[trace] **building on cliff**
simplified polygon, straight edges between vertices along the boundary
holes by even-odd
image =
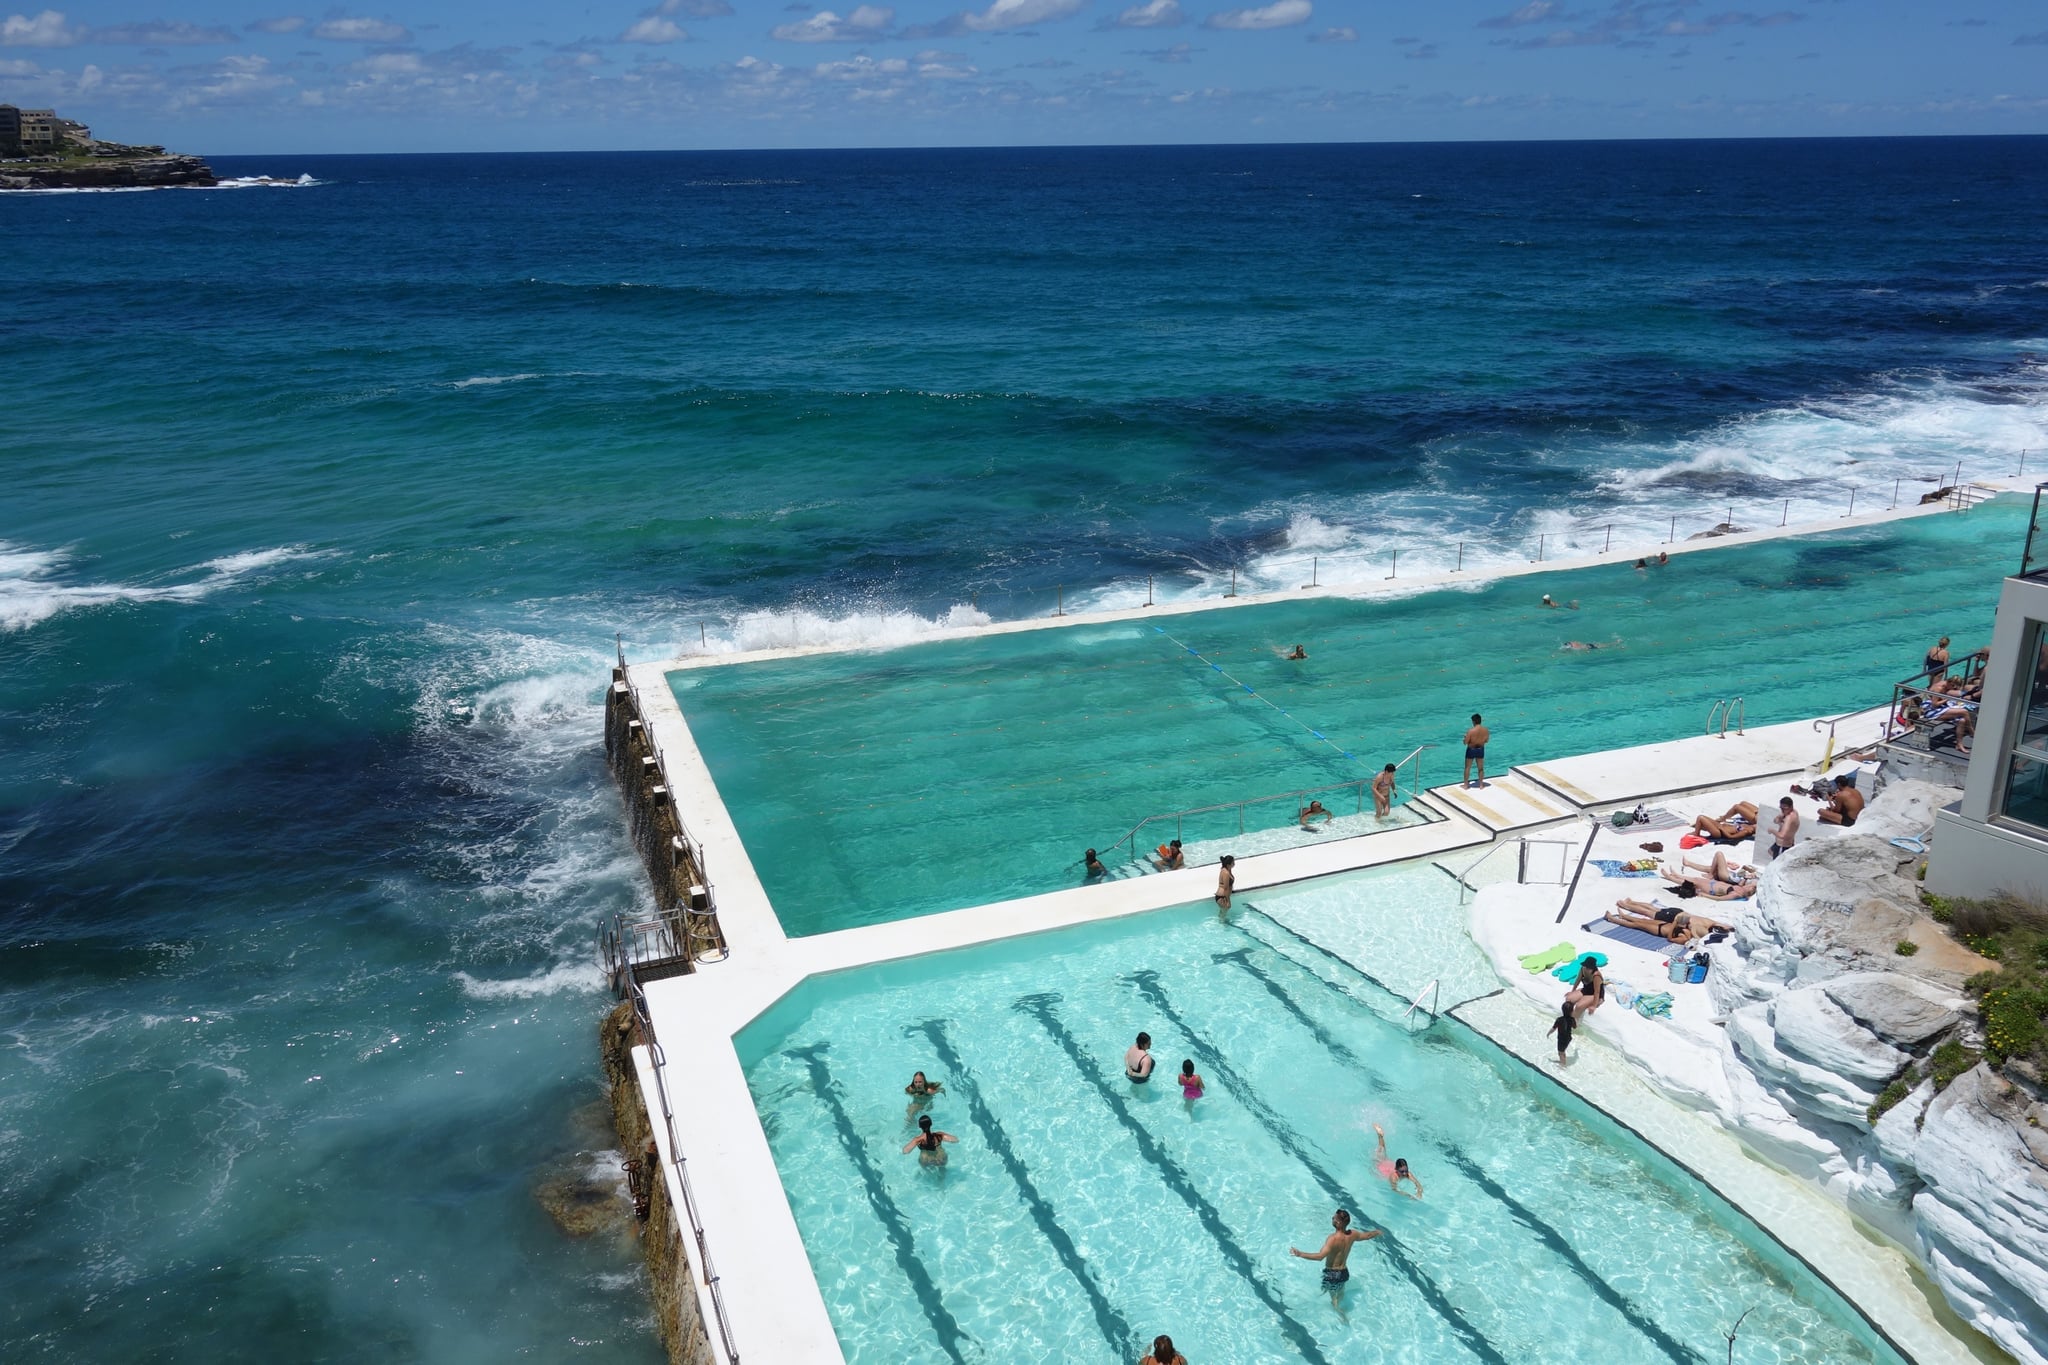
[[[89,144],[92,140],[89,128],[81,123],[58,116],[53,109],[22,109],[12,105],[0,104],[0,155],[28,154],[37,155],[56,152],[67,142]]]
[[[1940,811],[1926,878],[1927,889],[1942,895],[1984,898],[2002,890],[2048,900],[2048,539],[2041,530],[2041,494],[2046,484],[2036,489],[2034,514],[2020,571],[2006,579],[2001,593],[1992,642],[1982,666],[1982,696],[1974,717],[1974,734],[1962,799]]]

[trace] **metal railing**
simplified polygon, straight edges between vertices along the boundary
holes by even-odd
[[[665,757],[649,733],[646,738],[647,748],[660,776],[661,784],[669,794],[675,823],[695,868],[709,887],[709,871],[702,844],[690,833],[674,800],[675,787],[666,770]],[[622,637],[615,637],[615,644],[620,678],[632,700],[635,715],[640,718],[644,730],[647,710],[642,701],[623,652]]]
[[[741,1357],[737,1349],[708,1246],[707,1236],[696,1202],[687,1167],[675,1126],[673,1105],[665,1083],[666,1057],[655,1032],[643,992],[635,983],[630,992],[634,1015],[648,1051],[662,1122],[668,1141],[668,1160],[675,1172],[685,1217],[696,1246],[696,1269],[706,1287],[717,1327],[719,1342],[727,1365],[739,1365]]]
[[[1737,696],[1715,703],[1708,716],[1705,733],[1724,739],[1732,722],[1739,736],[1745,733],[1746,710],[1743,697]]]
[[[2041,545],[2044,552],[2042,558],[2036,558],[2036,545],[2040,542],[2042,529],[2042,492],[2048,489],[2048,483],[2042,483],[2035,486],[2028,533],[2018,577],[2027,578],[2037,576],[2048,571],[2048,544]]]
[[[1548,563],[1562,556],[1654,559],[1659,549],[1699,536],[1735,534],[1772,527],[1768,502],[1724,505],[1722,518],[1695,522],[1696,530],[1680,536],[1679,516],[1670,516],[1662,529],[1645,519],[1581,522],[1565,532],[1542,531],[1533,547],[1524,539],[1499,540],[1451,539],[1386,552],[1309,556],[1310,575],[1299,575],[1300,559],[1260,563],[1255,571],[1242,562],[1209,565],[1190,571],[1184,562],[1077,587],[1077,594],[1089,591],[1127,594],[1130,607],[1156,605],[1157,578],[1168,577],[1224,600],[1398,579],[1399,556],[1409,555],[1412,575],[1495,571],[1495,566],[1510,561]],[[1056,617],[1109,608],[1078,601],[1074,613],[1065,609],[1064,576],[1051,584],[982,579],[965,581],[949,592],[897,597],[878,592],[866,607],[929,612],[940,618],[960,607],[998,619],[1017,620]],[[1965,511],[1993,492],[1964,482],[1961,463],[1936,471],[1895,478],[1891,491],[1879,483],[1850,489],[1839,513],[1825,506],[1802,506],[1815,530],[1824,529],[1830,519],[1914,506],[1916,500],[1941,502],[1951,511]],[[787,645],[801,645],[800,613],[825,604],[795,602],[746,614],[762,622],[787,621]],[[734,617],[689,617],[700,629],[700,651],[709,653],[708,628],[713,623],[728,631],[736,622]],[[1319,576],[1323,559],[1355,569],[1344,582],[1325,584]],[[1495,551],[1496,560],[1467,572],[1463,561],[1480,545]],[[1779,529],[1789,526],[1790,498],[1775,498],[1780,505]],[[2048,557],[2036,567],[2030,553],[2022,577],[2048,567]],[[1923,495],[1903,488],[1907,476],[1929,491]],[[2030,452],[2018,452],[2021,475]],[[1451,550],[1452,566],[1440,563],[1445,550]],[[1983,470],[1985,477],[2005,478],[2000,471]],[[1146,590],[1142,604],[1135,597],[1139,586]]]
[[[1427,996],[1434,996],[1432,1007],[1428,1012],[1430,1021],[1434,1023],[1440,1004],[1440,977],[1431,980],[1414,998],[1402,1016],[1404,1023],[1421,1005],[1423,999]]]
[[[1356,812],[1362,816],[1373,778],[1356,780],[1148,816],[1142,819],[1123,836],[1108,846],[1103,852],[1111,853],[1128,845],[1133,860],[1140,856],[1136,838],[1146,827],[1167,821],[1175,823],[1174,839],[1182,839],[1186,818],[1229,811],[1237,812],[1237,834],[1246,833],[1244,814],[1247,808],[1281,801],[1298,802],[1303,796],[1316,797],[1328,792],[1351,791],[1356,795]],[[1389,797],[1390,807],[1409,805],[1420,793],[1419,762],[1422,752],[1437,745],[1425,744],[1419,746],[1396,764],[1396,781]],[[1410,781],[1404,794],[1399,772],[1405,767],[1411,767]],[[1432,822],[1444,818],[1423,806],[1424,815]],[[1296,820],[1302,808],[1296,805]]]
[[[1967,692],[1981,694],[1980,683],[1987,659],[1987,651],[1980,649],[1944,665],[1927,670],[1894,684],[1891,704],[1885,718],[1882,738],[1885,743],[1898,743],[1917,734],[1918,726],[1901,719],[1910,701],[1923,708],[1931,699],[1939,698],[1943,704],[1950,700],[1976,700],[1963,695]],[[1944,678],[1958,684],[1954,692],[1938,693],[1933,689],[1936,681]]]
[[[1511,848],[1517,850],[1516,885],[1533,884],[1529,874],[1528,851],[1530,847],[1556,847],[1568,850],[1578,847],[1576,841],[1568,840],[1517,838],[1511,841],[1498,842],[1490,846],[1477,858],[1461,870],[1453,873],[1460,886],[1460,904],[1464,903],[1475,889],[1468,879],[1483,865],[1500,853]],[[1538,880],[1535,884],[1565,884],[1561,864],[1559,876],[1553,880]]]
[[[634,921],[618,916],[605,965],[615,990],[623,992],[632,967],[724,961],[730,954],[718,917],[715,888],[703,847],[685,823],[663,752],[653,740],[645,719],[650,714],[626,663],[621,639],[614,639],[618,662],[612,687],[614,696],[625,695],[628,716],[620,732],[628,750],[623,760],[615,757],[614,768],[630,786],[633,754],[639,753],[640,781],[648,783],[649,811],[645,825],[636,814],[634,839],[648,865],[656,889],[656,919]],[[657,814],[664,807],[674,830],[664,845],[644,842],[665,833]],[[663,878],[659,865],[665,857],[670,871],[685,870],[691,875],[680,886]],[[608,713],[607,745],[612,743],[611,717]],[[639,809],[629,792],[629,811]],[[620,966],[629,969],[627,978],[620,977]],[[665,945],[669,952],[657,953],[656,945]]]

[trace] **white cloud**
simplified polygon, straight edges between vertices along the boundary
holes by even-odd
[[[286,16],[276,18],[255,20],[245,26],[248,31],[280,35],[298,32],[306,26],[308,21],[300,16]]]
[[[32,17],[15,13],[0,22],[0,46],[54,47],[67,46],[82,40],[84,32],[68,25],[64,13],[52,10],[45,10]]]
[[[847,60],[819,63],[815,69],[819,76],[832,79],[862,79],[877,76],[899,76],[909,72],[909,62],[902,58],[876,59],[863,54]]]
[[[776,26],[770,33],[774,39],[792,42],[863,42],[875,39],[888,29],[894,18],[895,10],[885,7],[861,5],[843,18],[831,10],[822,10],[803,20]]]
[[[620,35],[619,42],[653,45],[660,45],[683,41],[687,38],[687,33],[673,21],[658,14],[643,16]]]
[[[1348,26],[1337,26],[1328,28],[1309,36],[1308,41],[1312,43],[1353,43],[1358,41],[1358,34],[1355,28]]]
[[[388,21],[364,17],[328,19],[311,28],[311,37],[333,41],[386,44],[411,42],[412,35],[404,26]]]
[[[1132,6],[1124,10],[1104,27],[1133,28],[1159,28],[1179,26],[1185,19],[1178,0],[1147,0],[1147,3]]]
[[[90,32],[90,41],[109,45],[171,46],[231,43],[239,41],[231,30],[218,26],[202,26],[180,21],[154,21],[97,28]]]
[[[705,19],[728,16],[734,13],[732,6],[723,0],[662,0],[655,12],[664,15],[674,15],[679,13],[690,18]]]
[[[1207,27],[1214,29],[1245,30],[1265,30],[1304,24],[1312,17],[1313,7],[1309,0],[1276,0],[1263,7],[1228,10],[1210,16],[1205,22]]]
[[[355,64],[354,69],[376,74],[415,74],[423,72],[427,69],[425,61],[418,52],[386,52],[373,55]]]
[[[979,13],[967,13],[960,16],[960,25],[968,30],[986,32],[1018,28],[1065,18],[1078,13],[1084,0],[994,0],[987,9]]]

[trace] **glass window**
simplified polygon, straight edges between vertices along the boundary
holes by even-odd
[[[2021,709],[2013,728],[2015,739],[2007,755],[2002,816],[2048,831],[2048,623],[2030,621],[2021,663],[2022,675],[2016,680],[2015,699]]]

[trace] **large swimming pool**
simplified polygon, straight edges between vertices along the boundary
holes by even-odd
[[[1265,604],[1142,621],[935,642],[880,651],[677,671],[669,680],[786,931],[800,935],[976,904],[1077,884],[1083,848],[1108,847],[1147,815],[1358,779],[1427,742],[1424,782],[1455,781],[1468,713],[1482,711],[1494,729],[1491,768],[1698,733],[1714,700],[1742,693],[1752,725],[1831,713],[1881,700],[1942,633],[1966,648],[1987,637],[2001,577],[2017,561],[2027,509],[2010,498],[1966,513],[1679,556],[1663,569],[1604,567],[1386,599]],[[1187,835],[1220,848],[1235,838],[1235,812],[1218,813]],[[1185,651],[1193,646],[1290,714],[1284,717]],[[1252,809],[1249,832],[1291,819],[1291,802]],[[1331,737],[1353,760],[1311,737],[1304,725]],[[1601,644],[1595,652],[1561,650],[1571,640]],[[1302,663],[1281,657],[1296,642],[1308,648]],[[1544,592],[1579,609],[1540,607]],[[1166,835],[1155,825],[1139,842],[1148,848]]]
[[[1741,1362],[1897,1361],[1858,1316],[1812,1274],[1708,1191],[1568,1094],[1446,1018],[1420,1031],[1400,1020],[1402,1001],[1253,908],[1225,926],[1206,905],[901,962],[808,982],[738,1037],[740,1055],[827,1307],[850,1365],[999,1361],[1127,1365],[1162,1331],[1195,1362],[1450,1362],[1723,1361],[1726,1331],[1746,1310],[1733,1358]],[[1318,1247],[1339,1205],[1387,1234],[1354,1250],[1351,1282],[1335,1304],[1291,1246]],[[938,1128],[959,1136],[941,1172],[900,1151],[911,1134],[902,1086],[920,1068],[947,1087],[931,1108]],[[1392,1194],[1373,1172],[1371,1123],[1381,1123],[1427,1187],[1421,1202]],[[1140,1028],[1151,1032],[1161,1076],[1142,1088],[1123,1079],[1121,1055]],[[1168,1075],[1193,1059],[1208,1088],[1190,1109]]]

